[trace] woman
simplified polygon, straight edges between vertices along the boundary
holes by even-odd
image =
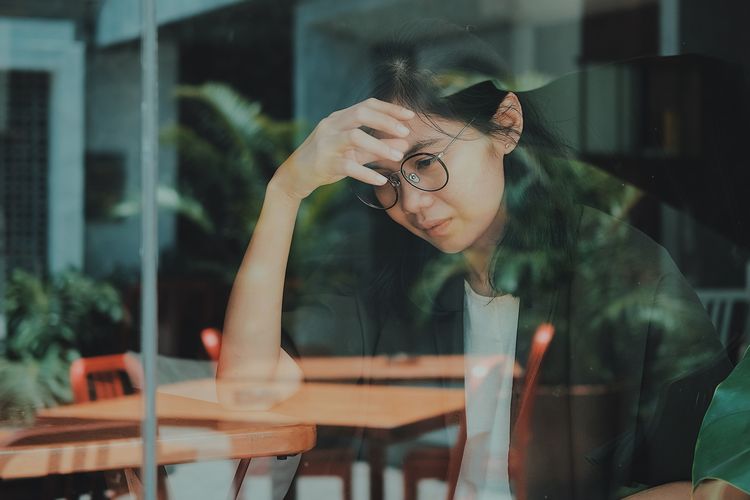
[[[396,223],[394,235],[380,229],[376,237],[376,265],[351,268],[358,279],[346,290],[317,290],[312,305],[283,318],[295,343],[326,345],[338,354],[466,354],[467,435],[456,493],[461,498],[479,494],[508,499],[513,487],[507,472],[507,456],[515,414],[513,365],[498,366],[474,380],[483,354],[506,355],[523,365],[533,330],[543,321],[554,323],[557,332],[542,370],[542,381],[560,388],[542,410],[553,421],[534,437],[539,447],[528,465],[530,498],[620,498],[632,493],[661,498],[689,496],[690,463],[697,430],[713,389],[730,368],[699,303],[664,251],[644,235],[625,224],[577,204],[575,174],[563,148],[545,128],[530,98],[502,90],[489,78],[500,74],[499,64],[464,31],[472,50],[417,61],[398,48],[377,67],[373,97],[325,117],[296,151],[279,168],[268,185],[263,208],[234,285],[227,314],[218,378],[228,388],[222,397],[227,405],[243,404],[232,382],[252,380],[278,386],[277,399],[291,392],[301,376],[294,360],[282,347],[282,291],[295,220],[301,201],[319,187],[348,178],[359,200]],[[609,389],[594,413],[582,413],[573,387],[606,383]],[[466,74],[485,74],[485,79],[456,91],[451,83]]]

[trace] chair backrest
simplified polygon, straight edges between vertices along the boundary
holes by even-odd
[[[699,298],[703,304],[716,330],[720,340],[725,347],[729,347],[732,322],[734,316],[739,309],[744,308],[741,312],[744,313],[740,327],[740,333],[746,336],[748,328],[748,317],[750,305],[750,291],[743,289],[703,289],[697,291]]]
[[[548,323],[543,323],[537,329],[532,339],[531,349],[528,357],[522,390],[520,398],[518,415],[512,431],[511,448],[509,452],[509,477],[514,485],[514,499],[519,500],[526,500],[527,496],[525,465],[528,447],[531,437],[533,410],[536,395],[541,364],[555,333],[554,326]],[[449,463],[447,500],[452,500],[455,494],[460,470],[460,461],[467,438],[466,417],[464,413],[459,422],[459,434],[455,445],[451,450]]]
[[[221,348],[221,332],[215,328],[206,328],[201,331],[201,340],[204,348],[212,361],[218,361]]]
[[[139,361],[135,358],[127,354],[116,354],[95,357],[79,358],[72,363],[70,369],[70,381],[74,399],[77,403],[122,396],[136,392],[136,387],[141,387],[142,371]]]
[[[509,474],[515,485],[514,497],[518,500],[526,500],[527,496],[525,463],[532,433],[532,421],[541,364],[555,333],[554,326],[548,323],[543,323],[537,329],[533,337],[530,351],[527,362],[523,388],[520,399],[518,415],[512,432],[514,436],[509,453]]]

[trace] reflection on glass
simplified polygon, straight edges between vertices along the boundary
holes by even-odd
[[[160,65],[158,459],[160,491],[173,498],[216,498],[241,487],[240,497],[286,498],[619,498],[655,487],[660,498],[689,495],[693,444],[715,388],[748,343],[747,233],[741,194],[748,181],[742,151],[746,63],[733,45],[745,28],[733,9],[671,3],[530,2],[512,7],[492,2],[351,2],[207,2],[159,2]],[[141,364],[140,345],[140,76],[138,12],[118,2],[103,0],[66,9],[30,4],[0,7],[0,81],[0,336],[3,348],[0,364],[0,496],[40,497],[42,491],[75,497],[88,493],[124,497],[138,489]],[[113,447],[92,454],[83,449],[93,442]]]

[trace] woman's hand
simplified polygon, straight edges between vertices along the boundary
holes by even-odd
[[[382,185],[387,181],[384,176],[363,165],[379,159],[400,161],[408,144],[404,139],[410,131],[403,122],[411,119],[416,115],[411,111],[398,105],[371,98],[345,109],[333,113],[321,121],[301,145],[279,168],[274,176],[275,183],[292,199],[302,200],[320,186],[336,182],[347,176],[374,185]],[[389,138],[376,138],[361,130],[362,125],[374,130]]]

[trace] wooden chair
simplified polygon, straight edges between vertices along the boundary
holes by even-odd
[[[70,379],[74,400],[77,403],[120,397],[138,392],[135,388],[142,386],[143,375],[140,363],[137,359],[127,354],[116,354],[95,357],[79,358],[72,363],[70,369]],[[119,489],[133,491],[138,491],[142,490],[140,478],[134,469],[125,469],[124,474],[127,485],[127,489],[120,481],[116,472],[105,478],[107,483],[113,483]],[[166,485],[166,471],[160,466],[158,477],[158,497],[164,499],[168,497]]]
[[[70,365],[70,381],[75,403],[87,402],[102,399],[108,399],[136,393],[135,387],[141,386],[142,372],[140,364],[138,360],[126,354],[117,354],[77,359]]]
[[[509,451],[509,476],[514,485],[514,499],[519,500],[527,500],[526,469],[527,450],[532,436],[532,421],[534,404],[542,360],[554,336],[554,327],[546,322],[538,327],[533,337],[531,348],[528,358],[522,392],[520,398],[518,415],[512,433],[511,445]],[[423,479],[447,479],[448,487],[447,499],[451,500],[455,494],[460,467],[460,461],[466,441],[466,420],[464,414],[459,423],[459,436],[453,448],[439,447],[415,449],[406,456],[403,467],[404,500],[417,500],[417,483]]]
[[[527,500],[526,465],[527,452],[532,436],[532,425],[533,409],[535,401],[541,364],[554,335],[554,327],[550,324],[546,323],[539,326],[534,335],[527,363],[524,384],[519,405],[519,411],[513,431],[514,438],[509,451],[509,477],[516,482],[514,494],[516,500]]]
[[[351,500],[352,492],[352,466],[355,458],[352,450],[343,448],[332,448],[330,449],[314,449],[302,454],[299,467],[296,476],[311,476],[315,477],[332,476],[338,477],[342,479],[343,500]],[[206,328],[201,331],[201,341],[211,361],[218,361],[221,348],[221,332],[215,328]],[[233,486],[238,492],[245,475],[248,469],[249,459],[242,459],[239,464],[234,479]],[[293,481],[285,498],[294,498],[296,494],[296,481]]]
[[[221,334],[219,330],[215,328],[206,328],[201,331],[201,341],[207,354],[212,361],[218,361],[221,347]]]

